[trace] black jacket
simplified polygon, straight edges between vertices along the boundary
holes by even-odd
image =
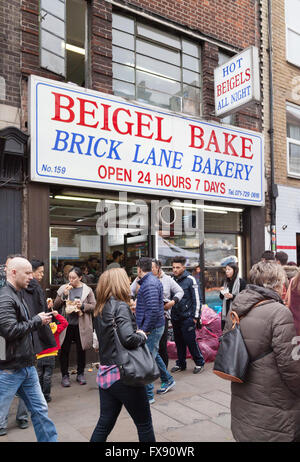
[[[117,353],[114,338],[114,333],[113,326],[115,321],[117,327],[117,331],[120,341],[125,348],[129,349],[133,349],[145,343],[146,337],[142,334],[136,332],[136,323],[135,318],[128,305],[124,302],[116,300],[114,297],[111,297],[104,306],[101,314],[94,318],[94,326],[99,342],[99,347],[100,365],[112,365],[117,364]]]
[[[30,282],[27,288],[22,291],[23,296],[30,313],[31,318],[41,312],[47,312],[48,308],[45,296],[42,288],[37,280],[34,277]],[[33,333],[34,352],[37,354],[44,350],[49,348],[56,347],[56,343],[55,338],[53,334],[49,325],[42,325],[35,331]]]
[[[6,360],[0,360],[0,370],[7,369],[18,369],[33,366],[35,361],[35,354],[33,346],[32,332],[36,331],[42,324],[42,319],[37,315],[30,319],[30,314],[26,312],[26,306],[22,300],[22,294],[15,289],[11,284],[7,283],[4,287],[0,289],[0,336],[5,338],[6,344]]]
[[[201,319],[201,309],[202,305],[201,300],[202,299],[199,286],[196,280],[188,271],[184,271],[178,278],[174,277],[174,279],[184,291],[184,295],[182,299],[173,306],[171,312],[171,321],[178,321],[191,318],[192,319]]]

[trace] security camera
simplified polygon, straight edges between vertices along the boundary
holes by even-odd
[[[285,230],[286,229],[288,225],[284,224],[283,226],[282,224],[282,230]]]

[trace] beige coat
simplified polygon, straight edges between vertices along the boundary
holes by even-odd
[[[81,302],[84,307],[83,315],[79,317],[79,331],[80,335],[81,343],[83,350],[87,350],[92,348],[93,338],[93,323],[92,318],[96,303],[95,297],[92,289],[83,283],[83,289],[82,293]],[[57,292],[57,296],[54,302],[54,310],[59,310],[63,304],[62,296],[65,288],[68,284],[64,284],[59,288]],[[60,338],[61,345],[62,345],[66,334],[66,330],[64,330]]]
[[[247,372],[245,383],[232,383],[231,388],[232,393],[231,408],[231,427],[234,438],[238,441],[257,442],[277,442],[300,441],[300,354],[297,344],[293,344],[292,340],[296,335],[293,318],[289,309],[280,302],[280,297],[273,291],[249,284],[246,289],[237,295],[231,307],[241,317],[240,324],[242,334],[252,362],[251,362]],[[225,331],[231,327],[231,322],[227,316]],[[255,307],[258,302],[263,302]]]

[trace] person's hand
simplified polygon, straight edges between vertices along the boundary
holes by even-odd
[[[67,296],[68,296],[71,289],[72,289],[72,285],[70,284],[69,284],[65,287],[64,291],[64,295]]]
[[[42,319],[42,323],[43,325],[48,324],[51,322],[52,318],[52,314],[50,313],[40,312],[42,313],[38,313],[38,316]]]
[[[233,295],[229,293],[225,293],[224,296],[226,299],[232,299],[233,297]]]
[[[52,310],[51,313],[55,318],[58,314],[58,311],[54,310]]]
[[[173,300],[170,301],[164,304],[164,310],[168,310],[172,308],[175,304],[175,301]]]
[[[146,333],[142,330],[139,329],[135,332],[138,333],[143,334],[146,338],[147,340],[147,336]]]

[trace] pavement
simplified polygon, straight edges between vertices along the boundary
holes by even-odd
[[[155,403],[151,405],[152,418],[157,442],[234,442],[230,427],[230,382],[219,378],[212,371],[213,363],[207,363],[202,373],[196,375],[192,373],[194,365],[193,360],[187,359],[187,370],[173,374],[176,381],[176,386],[164,395],[155,395]],[[98,420],[100,407],[98,387],[96,383],[97,370],[95,366],[92,372],[88,372],[89,364],[84,372],[88,383],[82,387],[76,381],[76,375],[71,375],[71,388],[63,388],[60,383],[61,377],[59,371],[55,371],[52,382],[52,400],[48,405],[50,418],[55,422],[60,442],[88,442]],[[15,398],[11,406],[8,421],[8,431],[7,435],[0,437],[0,442],[35,442],[36,438],[31,421],[28,429],[19,429],[16,425],[15,419],[17,404],[17,398]],[[108,438],[108,442],[137,442],[138,438],[135,425],[125,409],[123,408],[114,428]],[[159,379],[155,384],[155,390],[161,385]],[[170,360],[169,369],[174,365],[175,361]]]

